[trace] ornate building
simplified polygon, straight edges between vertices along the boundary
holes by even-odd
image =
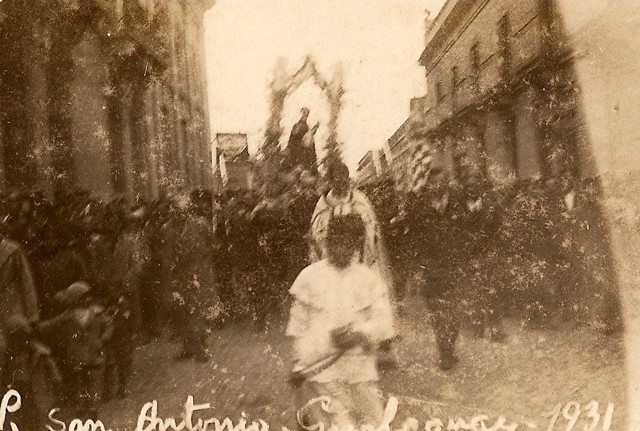
[[[428,90],[420,112],[413,116],[417,139],[427,141],[444,152],[451,176],[456,176],[457,162],[464,158],[473,167],[495,181],[518,178],[534,178],[556,176],[594,176],[593,163],[588,153],[578,87],[575,79],[573,54],[552,0],[525,0],[521,2],[482,1],[448,1],[437,16],[427,35],[426,46],[419,62],[425,67]]]
[[[12,0],[0,2],[0,178],[0,190],[37,189],[52,193],[59,189],[77,187],[89,190],[97,196],[109,197],[119,193],[131,198],[142,197],[153,198],[165,190],[211,186],[211,158],[205,76],[202,14],[214,4],[212,0],[192,2],[172,0]]]
[[[598,234],[590,232],[594,223],[581,225],[582,233],[593,242],[609,243],[599,253],[613,258],[616,278],[615,294],[620,300],[625,320],[628,391],[629,400],[637,400],[640,371],[636,365],[640,342],[639,288],[640,210],[638,206],[640,191],[640,70],[640,4],[636,1],[610,1],[577,2],[570,0],[448,0],[430,28],[420,62],[426,68],[427,100],[416,124],[415,143],[426,141],[440,146],[454,162],[456,153],[464,153],[495,182],[507,178],[568,177],[592,184],[599,199],[595,220],[602,215],[605,228]],[[640,428],[640,409],[632,409],[627,420],[627,429]],[[451,162],[451,173],[455,176],[457,167]]]

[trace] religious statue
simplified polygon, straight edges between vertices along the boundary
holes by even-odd
[[[294,169],[299,166],[303,169],[315,174],[317,173],[317,168],[314,136],[319,126],[319,122],[315,124],[312,128],[309,128],[307,121],[310,110],[306,107],[301,109],[301,117],[292,129],[288,143],[287,156],[288,162],[287,167]]]

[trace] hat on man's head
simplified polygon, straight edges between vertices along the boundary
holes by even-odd
[[[75,305],[91,291],[91,286],[87,283],[83,281],[76,281],[67,288],[59,292],[54,296],[54,300],[59,303],[67,307]]]

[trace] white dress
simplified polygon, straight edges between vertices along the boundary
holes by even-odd
[[[305,268],[296,279],[290,291],[294,299],[286,334],[294,338],[295,365],[294,371],[305,369],[323,359],[338,353],[331,340],[331,332],[335,329],[348,325],[367,336],[374,345],[394,336],[393,315],[388,295],[388,289],[378,272],[363,264],[355,263],[344,269],[339,269],[329,264],[327,260],[322,260]],[[378,380],[375,350],[366,350],[362,347],[356,347],[343,354],[334,364],[308,379],[317,382],[338,381],[348,383],[354,383]]]
[[[366,265],[354,262],[347,268],[339,269],[329,264],[327,260],[321,260],[304,269],[296,279],[290,291],[294,299],[286,334],[294,339],[294,371],[307,370],[319,361],[338,354],[338,349],[332,344],[331,335],[333,330],[347,325],[367,336],[372,345],[394,336],[393,315],[388,295],[388,289],[379,273]],[[369,424],[377,426],[382,417],[384,403],[375,384],[379,378],[376,362],[376,350],[358,346],[345,352],[327,367],[322,367],[319,372],[307,377],[307,382],[297,393],[300,410],[298,419],[305,429],[312,429],[314,424],[324,423],[327,430],[332,424],[341,429],[350,426]],[[304,404],[317,397],[328,397],[331,401],[327,409],[320,409],[318,404],[311,406]]]

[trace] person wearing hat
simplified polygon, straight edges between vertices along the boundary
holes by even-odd
[[[82,419],[96,419],[102,398],[104,370],[106,354],[106,343],[112,338],[112,323],[104,307],[100,305],[92,295],[92,287],[84,281],[78,281],[54,295],[54,299],[64,311],[53,319],[41,322],[37,326],[37,331],[44,339],[55,339],[58,343],[61,358],[61,363],[67,388],[66,394],[77,410],[78,417]]]

